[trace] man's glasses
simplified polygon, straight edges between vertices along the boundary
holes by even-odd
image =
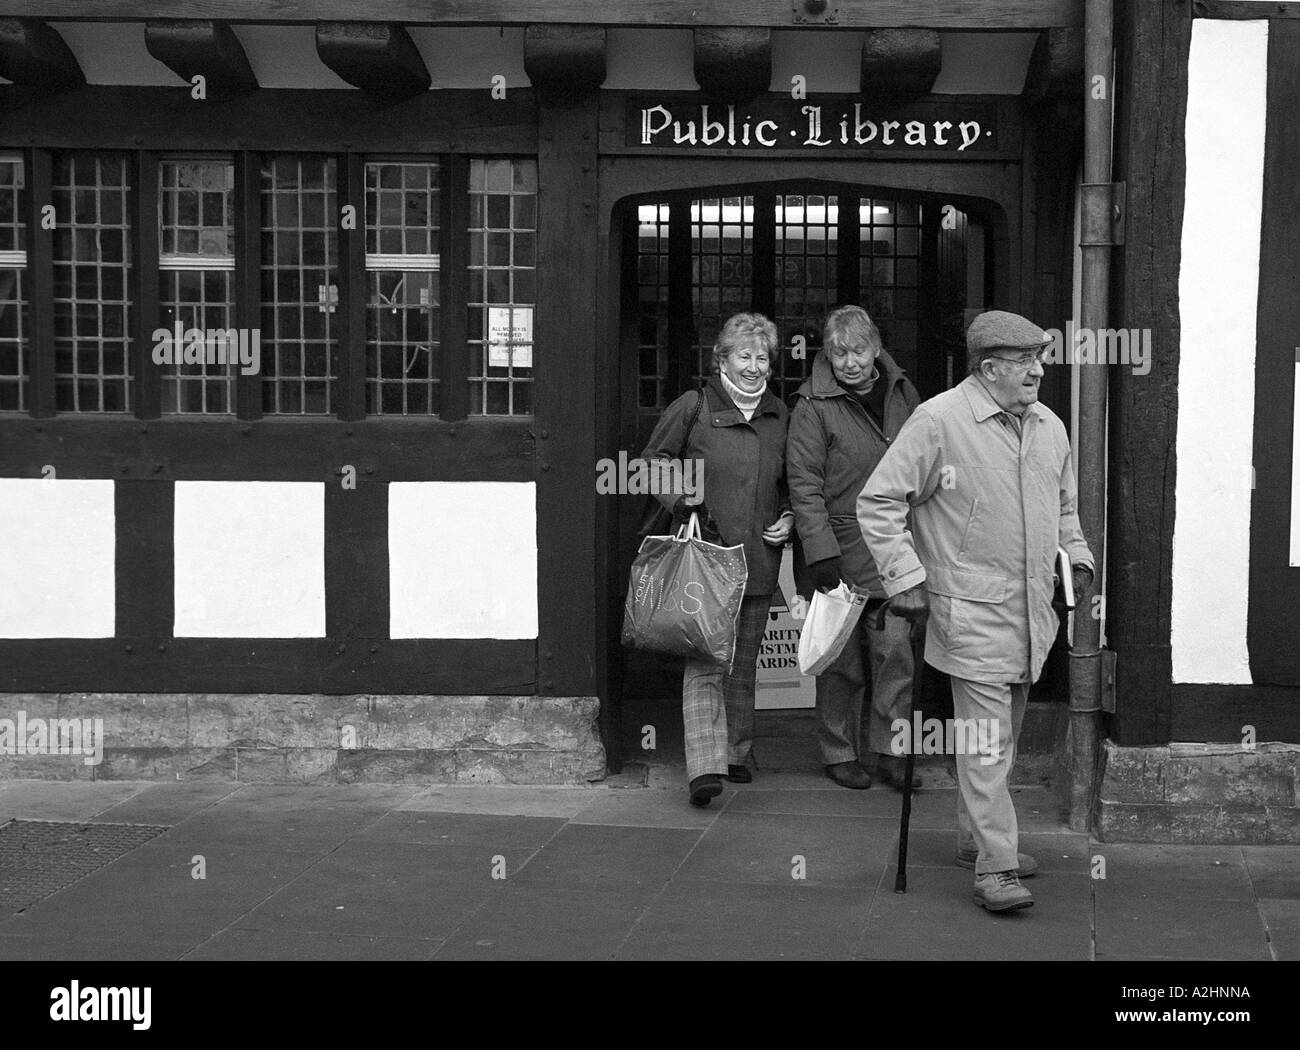
[[[1019,371],[1028,371],[1035,363],[1045,364],[1049,348],[1045,347],[1036,352],[1013,358],[997,355],[991,355],[996,359],[1012,365]]]

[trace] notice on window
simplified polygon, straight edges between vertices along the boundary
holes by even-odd
[[[488,307],[488,365],[498,367],[512,366],[516,369],[532,368],[533,320],[533,306],[512,306],[508,307]]]

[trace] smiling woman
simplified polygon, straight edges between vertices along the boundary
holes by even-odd
[[[781,551],[794,528],[784,479],[787,409],[766,386],[777,341],[776,325],[759,313],[738,313],[725,321],[712,352],[716,372],[703,387],[704,410],[696,427],[689,425],[699,400],[693,390],[668,405],[642,455],[644,459],[689,458],[705,463],[709,477],[708,506],[699,494],[658,496],[678,521],[693,512],[712,529],[713,539],[727,546],[743,545],[748,576],[737,624],[735,654],[729,668],[700,659],[687,659],[683,676],[683,710],[690,802],[701,807],[722,792],[721,777],[744,784],[752,780],[753,736],[756,662],[780,565]]]

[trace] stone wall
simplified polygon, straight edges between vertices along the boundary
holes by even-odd
[[[1173,744],[1163,747],[1122,747],[1106,742],[1094,823],[1095,834],[1103,841],[1205,844],[1300,844],[1300,808],[1297,785],[1300,774],[1300,745],[1285,743],[1261,743],[1249,750],[1233,744]]]
[[[593,697],[226,694],[0,694],[0,779],[201,780],[274,783],[452,783],[579,784],[605,776],[605,756],[596,725],[599,701]],[[59,719],[103,720],[102,760],[94,764],[70,754],[14,754],[19,714],[27,725]],[[4,719],[14,724],[7,739]]]

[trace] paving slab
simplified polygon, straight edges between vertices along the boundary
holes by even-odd
[[[878,818],[726,812],[706,833],[675,875],[674,881],[832,885],[861,888],[874,885],[881,868],[888,862],[897,831],[892,819]],[[802,878],[794,878],[802,866]]]
[[[635,897],[657,892],[670,878],[699,842],[702,833],[698,830],[656,827],[652,828],[569,824],[561,830],[518,876],[519,884],[540,884],[618,890]]]
[[[184,782],[180,783],[151,783],[144,785],[140,791],[94,815],[91,820],[104,822],[174,825],[229,797],[241,789],[241,785],[231,783]]]
[[[69,933],[30,935],[12,935],[0,931],[0,961],[52,961],[61,962],[84,961],[170,961],[179,959],[196,944],[194,940],[172,938],[164,940],[141,936],[116,936],[106,939],[93,939],[83,934]]]
[[[142,782],[100,781],[13,781],[0,786],[0,823],[13,819],[64,821],[88,820],[139,793],[150,785]]]
[[[611,790],[596,786],[544,787],[490,785],[442,785],[418,790],[396,809],[409,810],[548,817],[568,817],[576,814],[589,805],[597,796]]]
[[[494,960],[527,959],[577,960],[612,959],[645,908],[645,900],[620,889],[582,889],[540,884],[512,884],[503,895],[492,898],[457,930],[434,954],[436,960]]]
[[[859,959],[951,960],[1087,960],[1091,954],[1088,876],[1058,872],[1044,873],[1025,883],[1034,895],[1034,907],[1014,912],[991,914],[973,902],[974,873],[954,866],[908,868],[907,893],[893,892],[896,870],[892,863],[885,872],[854,954]]]
[[[398,842],[434,845],[477,847],[494,853],[504,849],[541,848],[567,823],[563,818],[515,816],[473,813],[466,814],[405,810],[388,813],[359,832],[355,840],[378,843]]]
[[[726,792],[707,807],[691,806],[687,790],[667,790],[649,788],[633,791],[607,791],[571,818],[574,824],[702,829],[711,826],[726,806],[735,803],[740,794],[736,791]]]
[[[522,869],[532,850],[502,850],[507,879],[493,879],[493,855],[478,847],[432,846],[414,844],[353,842],[339,848],[233,924],[235,929],[389,937],[412,937],[441,940],[450,935],[492,895],[502,893],[511,873]]]
[[[309,933],[291,930],[255,930],[231,929],[222,932],[188,951],[181,957],[186,961],[249,961],[272,960],[305,961],[421,961],[430,959],[442,942],[412,937]]]
[[[1254,902],[1228,899],[1192,899],[1156,895],[1108,897],[1099,891],[1094,899],[1096,956],[1119,956],[1137,958],[1222,959],[1227,960],[1266,959],[1270,957],[1262,918]]]
[[[1058,871],[1079,873],[1089,871],[1090,848],[1088,835],[1081,833],[1028,833],[1020,835],[1019,851],[1032,855],[1043,873]],[[908,869],[925,866],[957,869],[954,859],[957,845],[956,828],[943,830],[926,828],[909,830],[908,853]],[[973,877],[971,869],[964,869]]]
[[[275,787],[248,786],[173,826],[165,835],[169,841],[188,845],[200,852],[216,843],[229,843],[255,849],[273,847],[279,850],[314,852],[339,845],[377,821],[396,806],[409,799],[414,789],[385,787]]]
[[[1247,846],[1242,849],[1255,895],[1260,898],[1281,899],[1300,899],[1300,848],[1292,846]]]
[[[794,887],[727,883],[681,883],[674,881],[653,901],[616,955],[620,959],[744,961],[759,960],[847,960],[867,916],[873,889],[867,888],[798,886]]]
[[[1152,844],[1125,844],[1099,843],[1094,846],[1094,854],[1104,862],[1104,878],[1096,878],[1097,901],[1117,901],[1126,896],[1249,901],[1255,897],[1240,846],[1183,846]]]
[[[116,938],[160,940],[201,938],[230,924],[283,888],[315,861],[298,853],[236,850],[216,844],[204,860],[206,879],[194,879],[193,855],[189,851],[170,848],[155,841],[0,923],[0,934],[82,938],[93,941]]]

